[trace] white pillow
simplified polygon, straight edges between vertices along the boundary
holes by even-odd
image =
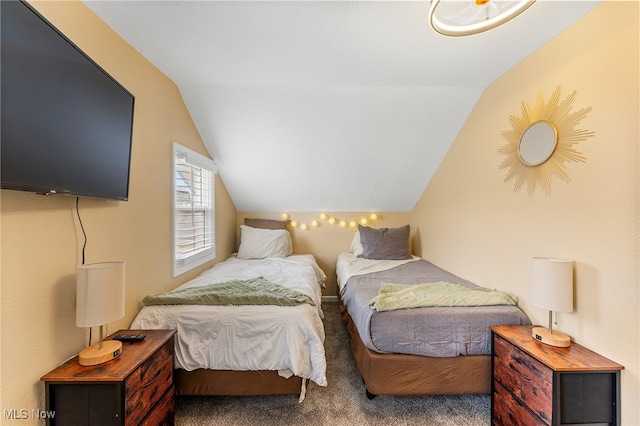
[[[237,256],[237,258],[244,259],[260,259],[268,257],[285,257],[292,254],[292,241],[288,230],[281,229],[275,230],[268,229],[254,228],[245,225],[241,225],[241,240]]]
[[[351,243],[350,250],[354,255],[359,256],[363,254],[364,252],[364,248],[361,242],[360,235],[359,231],[356,231]]]

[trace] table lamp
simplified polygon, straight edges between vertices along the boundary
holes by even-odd
[[[77,278],[76,323],[77,327],[100,327],[99,342],[89,346],[79,353],[79,363],[84,366],[97,365],[111,360],[120,355],[122,348],[122,343],[116,340],[103,341],[104,334],[103,329],[104,325],[124,317],[125,271],[125,262],[105,262],[78,266],[77,271]]]
[[[534,257],[532,261],[532,303],[537,306],[549,310],[549,320],[548,329],[541,327],[533,327],[531,336],[536,340],[551,346],[564,347],[570,346],[570,337],[565,334],[552,330],[552,312],[573,312],[573,261],[540,257]]]

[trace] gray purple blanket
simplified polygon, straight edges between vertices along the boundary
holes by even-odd
[[[509,324],[530,324],[530,320],[517,306],[511,305],[432,307],[424,307],[377,312],[368,305],[378,295],[382,283],[417,284],[442,281],[461,285],[470,288],[478,288],[475,284],[460,278],[424,260],[417,260],[388,270],[350,277],[341,293],[341,298],[358,329],[363,342],[371,350],[383,353],[400,353],[439,357],[448,357],[464,355],[490,354],[491,342],[489,326]]]

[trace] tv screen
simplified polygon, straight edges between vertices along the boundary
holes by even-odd
[[[63,194],[120,200],[128,200],[128,195],[134,102],[134,96],[130,93],[30,6],[20,1],[1,1],[1,144],[1,188],[48,194]]]

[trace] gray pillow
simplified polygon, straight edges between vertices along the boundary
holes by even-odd
[[[389,260],[398,260],[411,259],[411,255],[409,251],[409,244],[410,226],[406,225],[398,228],[384,228],[376,229],[360,225],[358,225],[360,235],[360,239],[363,247],[363,254],[359,256],[366,259]]]
[[[268,229],[274,230],[279,229],[287,229],[288,221],[284,221],[264,219],[255,219],[245,218],[245,225],[253,228]]]

